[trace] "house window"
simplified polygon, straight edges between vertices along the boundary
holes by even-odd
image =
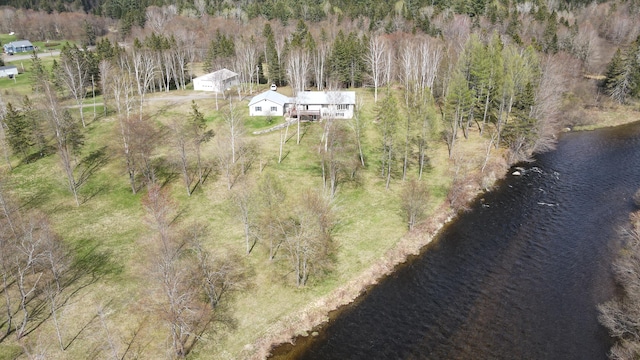
[[[262,112],[262,107],[260,106],[256,106],[255,109],[256,112]]]
[[[270,108],[271,112],[277,112],[278,110],[279,109],[275,106],[273,106]]]
[[[337,110],[348,110],[349,105],[347,104],[338,104],[337,106]]]
[[[328,108],[328,105],[327,104],[323,104],[322,107],[323,108]]]

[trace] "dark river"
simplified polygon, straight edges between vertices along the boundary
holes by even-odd
[[[590,132],[563,134],[556,151],[536,156],[536,162],[518,165],[525,168],[522,176],[509,175],[495,189],[475,201],[470,212],[463,214],[443,229],[439,237],[426,247],[421,255],[372,288],[355,304],[344,309],[321,330],[319,336],[299,339],[296,346],[282,346],[274,351],[274,359],[596,359],[605,359],[612,342],[604,328],[598,323],[596,306],[612,297],[616,289],[610,266],[621,244],[616,235],[620,228],[626,225],[629,213],[633,210],[632,195],[640,185],[640,123]]]

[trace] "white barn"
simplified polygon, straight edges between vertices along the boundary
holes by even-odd
[[[283,116],[286,110],[287,105],[291,102],[290,98],[273,90],[269,90],[253,97],[249,103],[249,110],[250,116]]]
[[[5,77],[13,77],[17,75],[18,75],[18,70],[16,66],[9,65],[7,66],[0,66],[0,78]]]
[[[299,92],[297,97],[291,99],[293,103],[289,111],[289,117],[305,117],[313,119],[331,118],[338,119],[351,119],[354,113],[356,96],[354,91],[306,91]]]
[[[235,86],[239,85],[239,74],[227,69],[222,69],[193,79],[194,90],[201,91],[222,92],[230,89]]]

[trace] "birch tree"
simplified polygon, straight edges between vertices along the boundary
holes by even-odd
[[[246,254],[249,255],[255,246],[257,238],[256,233],[257,200],[256,195],[249,186],[249,185],[245,183],[231,195],[231,199],[236,207],[238,217],[242,223],[244,235],[245,249]]]
[[[287,75],[289,83],[293,90],[294,96],[305,90],[310,68],[310,56],[308,50],[299,47],[291,50],[288,55],[287,62]]]
[[[139,97],[139,115],[142,116],[145,96],[149,89],[155,76],[155,72],[157,71],[157,67],[149,53],[141,49],[136,49],[132,54],[129,73],[135,82],[137,93]]]
[[[352,119],[348,122],[349,126],[353,132],[353,135],[356,142],[358,157],[360,161],[362,167],[364,167],[365,163],[363,147],[364,136],[367,125],[362,114],[363,102],[359,97],[354,105],[354,111]]]
[[[253,94],[253,87],[254,77],[256,80],[256,85],[258,85],[257,75],[258,59],[258,54],[257,43],[252,35],[248,39],[242,36],[241,36],[235,48],[236,52],[236,56],[243,78],[243,82],[249,84],[249,93]]]
[[[324,89],[325,81],[325,71],[327,60],[329,55],[330,47],[328,36],[324,28],[322,28],[320,34],[319,41],[316,46],[313,52],[313,71],[315,79],[315,83],[316,87],[319,91]]]
[[[64,110],[60,105],[56,94],[52,84],[48,80],[44,79],[41,84],[45,98],[45,105],[50,126],[54,135],[57,151],[61,161],[62,166],[67,178],[69,188],[73,195],[77,206],[79,206],[79,202],[77,190],[78,185],[74,175],[74,159],[73,152],[79,149],[79,146],[82,145],[83,139],[76,122],[71,115],[68,110]]]
[[[231,160],[234,165],[237,161],[238,150],[241,145],[241,140],[244,130],[242,123],[242,116],[234,103],[230,101],[229,106],[223,114],[225,126],[225,134],[229,142],[229,148],[231,152]]]
[[[377,103],[378,97],[378,88],[384,79],[384,72],[385,68],[384,63],[384,58],[387,51],[387,43],[383,37],[379,35],[375,35],[370,38],[368,51],[365,55],[365,60],[369,66],[374,87],[374,102]]]
[[[83,127],[86,127],[83,110],[83,102],[86,97],[86,88],[91,78],[89,71],[89,63],[87,57],[87,51],[79,49],[76,45],[71,46],[66,46],[62,48],[57,77],[64,84],[66,89],[74,98],[79,109],[81,119]]]
[[[109,99],[111,86],[110,83],[111,79],[114,75],[114,68],[112,62],[108,60],[101,60],[98,65],[98,69],[100,76],[100,89],[103,99],[104,115],[106,116],[108,112]]]
[[[419,42],[420,78],[420,84],[421,93],[423,98],[427,95],[423,92],[427,89],[429,90],[431,96],[433,96],[433,88],[438,74],[440,63],[443,57],[443,50],[441,44],[431,38],[424,38]]]
[[[381,136],[381,175],[385,180],[385,186],[388,190],[390,183],[393,170],[394,158],[396,155],[396,143],[397,129],[399,120],[397,104],[394,96],[389,91],[383,100],[379,105],[378,112],[376,120],[379,132]]]

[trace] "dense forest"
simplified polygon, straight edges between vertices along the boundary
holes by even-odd
[[[0,33],[60,47],[59,57],[42,51],[21,62],[21,74],[0,89],[0,263],[1,274],[0,356],[30,358],[263,358],[272,343],[316,324],[309,304],[347,293],[341,286],[380,262],[407,240],[420,244],[450,212],[463,211],[468,200],[503,174],[507,166],[553,148],[558,133],[564,129],[597,123],[602,113],[621,114],[636,110],[640,87],[640,4],[633,1],[512,1],[368,0],[170,1],[96,0],[78,1],[0,0]],[[349,88],[358,94],[353,119],[343,122],[331,119],[315,124],[295,122],[262,136],[251,134],[250,130],[268,131],[279,119],[245,117],[247,100],[273,83],[289,96],[307,90],[334,92]],[[192,94],[193,77],[223,68],[239,73],[240,86],[218,94]],[[379,276],[412,251],[382,265]]]

